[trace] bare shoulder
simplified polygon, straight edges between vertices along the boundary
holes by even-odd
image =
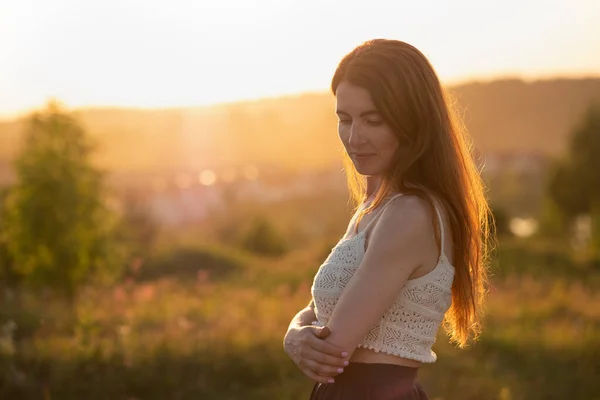
[[[397,198],[387,205],[373,229],[367,244],[367,258],[371,264],[383,268],[388,266],[394,271],[410,274],[421,265],[426,262],[427,256],[431,252],[433,226],[431,220],[431,210],[427,201],[417,196],[404,195]],[[404,266],[398,269],[398,265]]]
[[[417,196],[405,195],[396,198],[389,203],[374,227],[369,237],[367,247],[373,252],[387,254],[393,258],[412,256],[418,258],[427,253],[431,248],[434,227],[431,218],[431,210],[427,201]]]
[[[420,197],[412,195],[404,195],[395,199],[389,204],[381,215],[381,219],[378,224],[379,228],[390,233],[402,231],[407,231],[416,233],[423,232],[427,232],[431,231],[431,224],[432,218],[430,206],[425,200]]]

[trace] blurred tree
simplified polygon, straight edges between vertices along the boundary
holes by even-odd
[[[8,191],[7,187],[0,189],[0,285],[5,285],[10,287],[15,286],[18,280],[18,276],[14,272],[12,268],[12,264],[8,250],[5,229],[5,225],[4,221],[5,217],[4,200]]]
[[[548,190],[551,198],[556,205],[559,212],[563,214],[569,222],[579,214],[588,214],[592,216],[593,226],[598,227],[600,216],[600,156],[600,104],[595,104],[590,107],[584,117],[581,124],[575,129],[571,139],[569,157],[558,164],[550,180]],[[600,253],[599,239],[600,235],[599,229],[594,229],[592,233],[593,237],[592,243],[596,243],[596,252]]]
[[[559,209],[555,201],[548,197],[547,197],[542,200],[539,221],[539,227],[537,235],[544,237],[564,240],[569,236],[568,228],[569,224],[569,219],[564,212]]]
[[[494,205],[490,208],[492,208],[492,212],[488,218],[488,222],[494,231],[494,236],[502,236],[511,235],[509,224],[510,224],[510,219],[508,214],[505,209],[499,206]]]
[[[63,293],[70,301],[74,299],[78,286],[92,278],[105,278],[113,276],[121,267],[119,248],[114,239],[115,215],[109,207],[102,173],[91,165],[90,158],[93,148],[84,131],[73,117],[64,111],[56,101],[51,101],[43,111],[34,114],[29,118],[23,148],[15,163],[18,182],[11,188],[6,200],[5,227],[6,244],[14,263],[14,271],[23,278],[24,282],[36,287],[48,287]]]
[[[558,210],[568,217],[572,217],[589,211],[589,193],[582,178],[583,176],[579,174],[574,164],[569,160],[563,160],[556,163],[549,185],[549,193],[551,198],[558,208]]]
[[[287,250],[287,247],[285,242],[281,235],[268,220],[263,217],[258,217],[253,222],[243,238],[242,239],[242,243],[243,247],[252,252],[263,255],[272,256],[276,256],[284,254]]]

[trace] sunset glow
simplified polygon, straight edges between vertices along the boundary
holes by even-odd
[[[367,8],[364,1],[330,2],[282,0],[158,1],[124,1],[25,0],[0,3],[0,117],[41,106],[49,97],[57,97],[71,107],[92,106],[165,107],[194,106],[310,91],[325,91],[338,60],[356,45],[370,38],[385,37],[404,40],[420,48],[430,59],[443,79],[448,82],[490,78],[507,75],[529,78],[561,76],[598,75],[600,67],[600,2],[593,0],[478,1],[474,0],[405,2],[373,0]]]

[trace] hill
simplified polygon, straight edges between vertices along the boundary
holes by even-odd
[[[244,164],[275,165],[291,168],[308,167],[315,170],[336,164],[340,160],[333,95],[326,93],[313,93],[300,95],[207,107],[153,110],[141,109],[107,108],[78,109],[73,111],[99,144],[98,163],[113,171],[145,171],[161,169],[197,168]],[[560,79],[528,82],[517,79],[505,79],[488,82],[471,82],[450,88],[456,97],[476,147],[486,152],[524,151],[553,156],[561,154],[565,148],[572,127],[590,103],[595,100],[600,101],[600,78]],[[24,124],[22,120],[0,121],[0,162],[12,159],[17,154]]]

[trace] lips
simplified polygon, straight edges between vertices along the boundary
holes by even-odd
[[[351,153],[351,156],[356,159],[361,160],[367,159],[368,158],[374,155],[373,153]]]

